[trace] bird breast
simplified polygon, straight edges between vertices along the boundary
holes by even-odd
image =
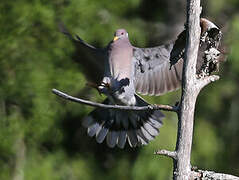
[[[133,61],[132,63],[133,51],[132,46],[129,45],[131,44],[126,43],[122,43],[120,44],[113,44],[113,47],[109,55],[109,59],[110,71],[112,77],[116,79],[120,80],[124,78],[131,78],[133,71]]]

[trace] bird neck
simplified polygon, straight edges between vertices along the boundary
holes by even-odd
[[[117,40],[112,42],[110,46],[116,48],[128,48],[132,46],[128,38],[121,38],[123,39],[119,39]]]

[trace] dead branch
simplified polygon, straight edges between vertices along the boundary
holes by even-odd
[[[158,150],[153,153],[156,155],[160,155],[164,156],[169,157],[175,160],[177,159],[177,153],[174,151],[162,150]]]
[[[191,175],[192,179],[197,180],[239,180],[239,177],[237,177],[232,175],[221,173],[217,173],[213,171],[201,170],[195,170],[197,171],[192,171],[192,174]]]
[[[126,110],[129,111],[137,111],[154,110],[160,110],[176,112],[178,111],[178,108],[175,106],[163,105],[153,104],[155,105],[141,106],[143,107],[135,106],[130,106],[112,105],[108,105],[100,103],[98,103],[82,99],[71,96],[56,89],[52,89],[52,92],[58,96],[70,101],[75,102],[86,105],[96,107],[110,109]]]

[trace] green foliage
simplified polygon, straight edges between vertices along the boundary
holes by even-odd
[[[223,147],[223,144],[216,134],[213,126],[209,123],[202,119],[196,119],[196,124],[194,143],[193,147],[193,151],[192,162],[197,162],[197,166],[206,168],[207,169],[211,167],[215,164],[216,164],[218,155],[220,154]]]
[[[111,149],[99,144],[86,135],[85,129],[80,126],[81,120],[92,108],[62,100],[51,93],[51,88],[57,88],[75,96],[83,97],[96,101],[101,101],[105,97],[100,97],[98,93],[86,87],[86,80],[78,64],[71,59],[75,50],[72,43],[58,31],[58,22],[64,22],[71,32],[78,34],[88,42],[103,47],[112,39],[115,29],[123,27],[128,30],[132,44],[139,46],[144,46],[149,42],[148,38],[153,34],[148,28],[149,24],[159,25],[161,19],[167,19],[165,14],[166,10],[161,11],[161,7],[156,6],[151,9],[145,10],[146,1],[132,0],[113,1],[107,0],[102,1],[94,0],[57,0],[53,1],[39,0],[17,0],[15,1],[1,1],[0,6],[0,46],[1,50],[0,57],[0,165],[0,179],[8,180],[18,176],[23,176],[26,180],[39,179],[49,180],[104,179],[171,179],[172,164],[171,160],[152,155],[156,149],[174,149],[176,139],[177,117],[171,113],[167,113],[160,135],[151,143],[147,146],[133,150],[128,148],[124,150]],[[238,94],[239,68],[238,62],[239,52],[239,26],[238,1],[234,0],[217,2],[212,0],[208,2],[209,8],[205,11],[212,16],[220,16],[220,13],[231,9],[234,13],[228,18],[226,43],[231,45],[231,51],[228,57],[228,62],[221,65],[221,80],[204,89],[198,100],[196,111],[195,136],[193,148],[193,163],[204,168],[227,171],[239,175],[238,152],[239,147],[237,138],[239,134],[238,111],[239,98]],[[179,100],[180,92],[174,92],[161,97],[144,97],[152,103],[173,104]],[[148,18],[153,18],[149,23]]]

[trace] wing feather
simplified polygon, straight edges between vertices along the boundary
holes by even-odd
[[[173,91],[179,88],[181,83],[181,75],[182,63],[179,62],[174,65],[174,67],[170,68],[170,54],[174,44],[165,45],[151,48],[134,48],[134,56],[133,58],[135,66],[135,87],[137,92],[144,95],[160,95],[168,92]]]
[[[151,48],[134,48],[134,56],[133,58],[135,66],[135,87],[137,92],[144,95],[160,95],[177,89],[180,87],[181,81],[182,63],[178,62],[170,69],[170,54],[174,45],[174,43]]]
[[[97,48],[89,44],[84,41],[78,36],[76,34],[76,38],[71,34],[69,32],[63,23],[59,24],[59,30],[70,39],[71,39],[75,46],[76,51],[73,57],[74,60],[78,63],[79,63],[87,79],[93,83],[97,83],[101,80],[102,80],[104,73],[104,62],[107,55],[106,51],[106,47],[105,49]]]
[[[183,59],[185,50],[186,40],[186,29],[179,34],[177,39],[172,43],[165,45],[149,48],[134,48],[133,59],[134,65],[135,87],[137,92],[146,95],[161,95],[168,92],[173,91],[179,88],[181,84],[183,64]],[[215,40],[216,35],[218,34],[220,35],[220,29],[214,24],[210,21],[202,17],[200,21],[201,31],[201,38],[204,39],[206,34],[208,38],[212,38],[216,43],[215,47],[218,48],[218,44],[220,44],[220,38]],[[197,63],[197,73],[201,70],[202,65],[204,62],[204,52],[208,44],[204,43],[200,44],[199,53]],[[213,32],[215,35],[215,37],[213,37]]]

